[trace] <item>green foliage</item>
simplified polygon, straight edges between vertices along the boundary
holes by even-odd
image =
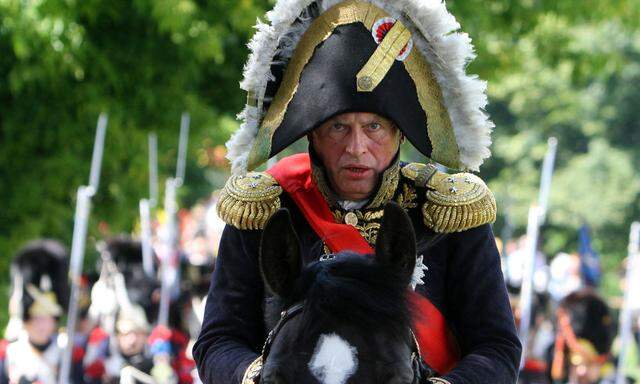
[[[266,0],[0,0],[0,235],[0,280],[7,283],[9,258],[22,243],[37,236],[51,236],[70,243],[76,187],[87,183],[96,118],[104,110],[110,117],[100,190],[94,199],[89,244],[106,234],[131,231],[136,220],[138,200],[147,196],[147,133],[158,132],[160,173],[164,178],[175,171],[179,118],[184,110],[191,112],[192,122],[186,183],[179,196],[186,207],[223,183],[226,170],[211,160],[211,150],[223,143],[237,126],[234,116],[241,109],[245,96],[237,89],[247,52],[245,45],[257,17],[262,17],[270,2]],[[523,233],[529,204],[536,199],[540,167],[549,135],[559,138],[559,152],[548,225],[545,231],[547,253],[575,249],[576,229],[585,220],[593,227],[596,247],[613,271],[625,254],[629,222],[640,217],[640,184],[637,170],[640,165],[640,88],[640,4],[635,0],[600,1],[596,0],[449,0],[449,6],[476,43],[479,57],[469,69],[489,81],[490,111],[496,125],[492,159],[484,166],[482,175],[497,194],[502,224],[508,214],[518,233]]]
[[[483,169],[483,177],[488,180],[498,199],[500,216],[496,230],[499,234],[507,214],[520,234],[525,230],[528,208],[537,198],[541,166],[548,136],[558,137],[558,154],[547,224],[544,230],[544,250],[551,256],[560,251],[577,251],[577,230],[584,222],[592,226],[595,248],[602,254],[607,271],[606,292],[613,295],[618,290],[612,282],[618,280],[618,269],[626,253],[630,222],[640,218],[640,176],[636,171],[640,165],[640,112],[637,107],[640,97],[640,10],[640,3],[630,0],[610,2],[589,1],[459,1],[452,2],[453,11],[461,18],[463,27],[476,39],[479,57],[470,68],[489,80],[490,112],[497,126],[494,136],[493,157]]]
[[[595,139],[590,143],[588,152],[573,157],[556,175],[552,197],[551,215],[550,220],[555,224],[573,228],[577,227],[586,222],[597,229],[615,226],[627,219],[627,211],[640,191],[640,180],[635,175],[630,156],[625,152],[610,146],[602,139]],[[598,207],[595,209],[585,209],[585,207]]]
[[[498,216],[495,233],[502,233],[506,222],[512,223],[516,237],[525,233],[529,206],[537,201],[541,166],[547,147],[547,138],[555,136],[559,143],[549,214],[543,232],[543,250],[551,257],[560,251],[577,252],[577,231],[583,223],[591,225],[595,250],[601,253],[606,274],[603,289],[606,294],[617,294],[620,268],[626,252],[630,222],[640,219],[640,176],[636,170],[640,167],[640,88],[640,3],[633,0],[619,0],[614,2],[555,0],[448,0],[449,7],[473,39],[479,57],[468,68],[488,81],[490,103],[488,111],[496,125],[493,137],[493,157],[483,165],[481,176],[488,181],[498,200]],[[420,157],[414,150],[403,148],[406,157],[416,159]]]
[[[28,240],[40,236],[57,237],[70,244],[76,188],[88,182],[89,166],[97,117],[103,111],[110,113],[100,190],[94,200],[88,250],[92,250],[92,239],[103,237],[106,233],[130,232],[137,218],[137,200],[147,196],[147,132],[157,132],[159,140],[159,163],[161,175],[165,177],[174,173],[180,115],[186,109],[192,116],[187,182],[181,196],[185,202],[192,202],[210,193],[206,169],[196,164],[197,155],[209,145],[223,143],[235,126],[228,121],[241,106],[244,98],[237,87],[246,53],[244,43],[253,31],[251,25],[267,4],[258,0],[202,2],[187,0],[82,0],[46,0],[36,1],[0,0],[0,199],[0,275],[3,282],[8,282],[8,264],[14,251]]]

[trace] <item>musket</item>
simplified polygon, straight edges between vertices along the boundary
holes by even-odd
[[[143,199],[139,201],[139,206],[141,225],[141,239],[143,259],[143,268],[146,275],[152,278],[154,277],[153,254],[151,241],[152,237],[151,222],[151,209],[155,207],[157,200],[158,191],[157,182],[157,138],[155,134],[150,134],[148,139],[149,143],[149,199]]]
[[[143,269],[146,276],[152,278],[154,277],[153,254],[151,240],[152,236],[151,223],[151,210],[150,201],[147,199],[142,199],[139,203],[139,207],[141,231],[141,243],[142,253]]]
[[[74,224],[69,274],[71,289],[69,300],[69,309],[67,319],[67,343],[62,358],[60,372],[58,378],[58,384],[67,384],[69,379],[78,312],[78,306],[82,268],[85,252],[86,238],[92,198],[98,190],[101,170],[108,116],[104,113],[99,116],[92,157],[89,185],[78,187]]]
[[[502,243],[500,251],[502,258],[507,258],[507,248],[508,244],[513,236],[513,230],[514,228],[510,213],[511,203],[511,198],[507,191],[506,197],[502,211],[504,216],[504,224],[500,234],[501,239]],[[508,264],[506,264],[505,269],[505,276],[509,276]]]
[[[531,319],[531,315],[533,292],[533,279],[534,275],[540,226],[545,222],[547,210],[550,190],[554,168],[557,149],[557,140],[554,136],[548,139],[548,148],[543,163],[540,186],[538,203],[531,206],[529,212],[527,230],[527,242],[525,255],[523,276],[520,293],[520,322],[519,337],[522,344],[521,370],[524,365],[526,355]]]
[[[638,290],[640,290],[640,284],[638,280],[640,279],[640,222],[634,222],[631,226],[628,250],[628,256],[625,280],[626,284],[623,302],[619,320],[620,324],[619,327],[620,349],[617,366],[615,384],[626,384],[626,379],[624,370],[627,364],[627,353],[630,343],[633,342],[632,325],[632,315],[633,309],[631,305],[632,299],[632,295],[639,295]]]
[[[152,207],[155,207],[158,201],[158,172],[157,149],[157,136],[155,133],[151,133],[148,138],[149,154],[149,181],[150,203]]]
[[[178,210],[177,197],[177,190],[183,184],[185,173],[190,118],[188,113],[183,113],[181,119],[181,123],[178,155],[176,167],[176,174],[175,178],[167,178],[165,185],[165,190],[164,209],[167,220],[165,225],[162,257],[160,259],[160,271],[161,285],[160,302],[158,318],[158,325],[164,326],[168,326],[170,300],[172,291],[178,282],[177,263],[178,265],[178,242],[179,240],[178,235],[177,214]]]
[[[134,384],[138,383],[149,384],[156,384],[156,380],[150,375],[143,372],[132,366],[127,366],[121,369],[120,376],[119,384]]]
[[[176,174],[177,186],[181,187],[184,180],[186,165],[186,161],[188,141],[189,130],[190,122],[190,115],[186,112],[181,115],[181,121],[179,141],[179,148],[176,167]]]

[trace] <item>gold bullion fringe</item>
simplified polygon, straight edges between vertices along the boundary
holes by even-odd
[[[431,198],[432,191],[427,192],[427,202],[423,205],[422,212],[425,225],[432,228],[435,232],[442,233],[450,233],[463,231],[486,224],[494,222],[496,218],[496,202],[492,192],[486,187],[485,194],[480,198],[465,204],[458,203],[454,205],[444,205],[433,200],[440,200]]]
[[[217,205],[217,211],[220,218],[226,223],[242,230],[259,230],[263,229],[270,217],[280,209],[281,205],[279,196],[282,192],[281,186],[274,184],[265,183],[264,177],[256,184],[255,182],[248,185],[243,182],[238,182],[241,177],[233,176],[231,177],[221,192]]]

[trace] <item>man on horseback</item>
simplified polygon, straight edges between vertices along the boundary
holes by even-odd
[[[226,224],[209,293],[202,331],[193,351],[204,383],[256,383],[262,360],[259,353],[272,324],[268,321],[274,300],[265,288],[258,261],[263,228],[281,206],[289,210],[305,266],[326,255],[348,250],[366,254],[373,251],[387,203],[394,202],[407,212],[417,238],[416,266],[409,296],[414,310],[413,328],[423,360],[439,374],[426,380],[438,383],[513,383],[516,379],[521,351],[500,268],[500,262],[490,225],[497,213],[493,196],[481,179],[469,173],[446,174],[435,163],[454,169],[476,170],[489,155],[490,133],[493,125],[484,113],[486,84],[463,71],[473,52],[468,36],[454,31],[460,27],[441,1],[280,0],[268,15],[271,25],[258,25],[258,32],[249,45],[252,51],[241,86],[249,94],[241,128],[228,143],[233,174],[219,197],[218,212]],[[264,172],[250,172],[303,136],[309,139],[309,152],[287,157]],[[405,164],[399,160],[400,144],[406,139],[433,162]]]

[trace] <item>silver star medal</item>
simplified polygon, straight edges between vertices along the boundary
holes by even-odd
[[[423,263],[423,255],[417,257],[414,269],[411,280],[411,286],[414,291],[418,285],[424,285],[423,279],[425,276],[425,271],[428,271],[428,267]]]

